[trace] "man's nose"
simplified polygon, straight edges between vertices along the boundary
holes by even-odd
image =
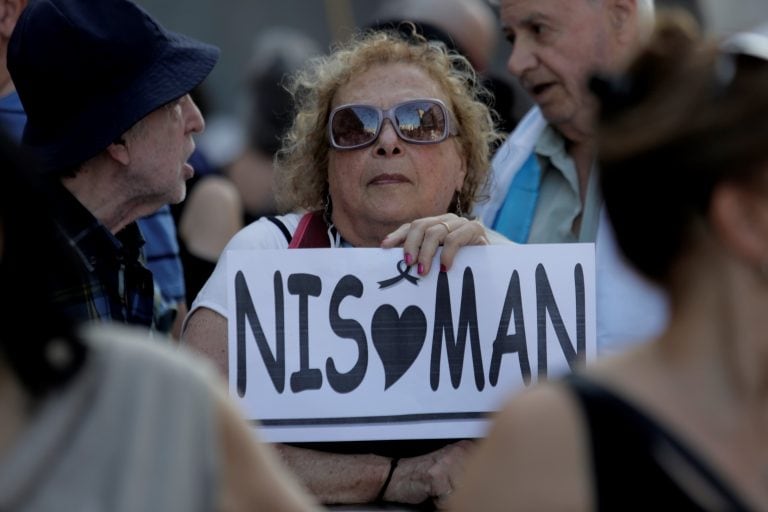
[[[205,130],[205,123],[203,115],[194,101],[188,94],[182,103],[184,110],[184,117],[188,132],[201,133]]]
[[[525,72],[536,66],[537,62],[537,58],[533,48],[523,40],[517,40],[509,57],[507,63],[507,67],[511,74],[519,78],[523,76]]]

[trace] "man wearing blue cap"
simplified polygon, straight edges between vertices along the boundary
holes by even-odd
[[[185,181],[195,173],[187,161],[194,148],[193,135],[205,129],[203,117],[188,93],[210,73],[218,58],[219,49],[165,29],[134,3],[124,0],[30,0],[15,28],[8,47],[8,68],[28,117],[22,140],[55,182],[49,198],[56,210],[61,234],[79,253],[83,271],[77,276],[60,274],[53,285],[65,310],[79,320],[103,319],[154,327],[152,275],[141,262],[142,239],[135,221],[168,203],[179,203],[186,195]]]

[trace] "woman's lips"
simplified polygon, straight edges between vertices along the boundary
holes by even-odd
[[[369,185],[384,185],[391,184],[406,183],[410,181],[404,175],[398,174],[380,174],[373,178],[369,183]]]

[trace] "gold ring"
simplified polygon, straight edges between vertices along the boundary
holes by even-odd
[[[451,233],[451,229],[447,222],[443,221],[440,221],[439,224],[442,224],[446,229],[448,233]]]

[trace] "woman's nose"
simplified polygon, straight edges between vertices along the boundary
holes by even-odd
[[[384,156],[391,154],[400,154],[402,150],[401,146],[403,142],[389,119],[384,119],[379,135],[376,142],[376,154]]]

